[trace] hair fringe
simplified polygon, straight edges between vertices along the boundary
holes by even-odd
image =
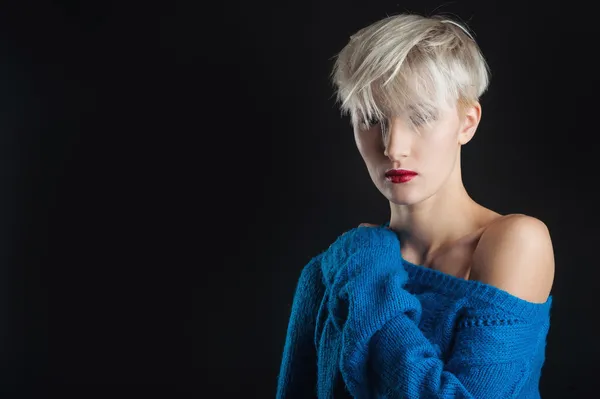
[[[362,122],[367,129],[372,119],[383,120],[394,115],[404,115],[408,112],[422,115],[434,112],[458,102],[459,106],[477,101],[488,88],[491,74],[487,63],[474,37],[467,27],[448,16],[440,14],[427,17],[416,14],[400,14],[387,17],[357,31],[342,50],[335,56],[331,78],[335,88],[335,96],[343,115],[351,115],[351,124],[356,127]],[[416,129],[416,124],[408,117],[408,122]]]

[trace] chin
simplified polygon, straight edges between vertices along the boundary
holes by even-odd
[[[395,184],[387,182],[383,182],[383,187],[380,188],[380,192],[392,203],[398,205],[411,205],[420,202],[421,198],[416,195],[415,190],[407,186],[403,186],[400,184]]]
[[[388,199],[390,203],[397,205],[412,205],[418,202],[419,201],[412,201],[404,198],[400,198],[397,196],[390,196],[386,198]]]

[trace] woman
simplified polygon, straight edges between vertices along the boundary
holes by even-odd
[[[337,56],[333,76],[342,110],[350,115],[357,146],[376,187],[390,203],[390,221],[382,225],[364,224],[343,234],[324,252],[313,258],[301,273],[294,298],[278,383],[277,398],[338,397],[371,398],[539,398],[539,381],[544,361],[552,298],[550,294],[554,276],[554,260],[551,239],[546,225],[536,218],[522,214],[501,215],[477,203],[467,194],[461,178],[460,150],[474,135],[482,114],[479,98],[488,88],[489,70],[480,49],[465,27],[445,17],[402,14],[385,18],[357,32]]]

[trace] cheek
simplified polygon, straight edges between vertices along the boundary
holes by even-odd
[[[381,154],[383,154],[383,144],[379,132],[373,131],[367,132],[355,132],[355,141],[358,149],[360,153],[365,159],[377,157]]]
[[[427,151],[423,151],[422,156],[427,157],[428,161],[427,163],[431,165],[434,169],[442,171],[447,169],[447,167],[451,166],[456,158],[458,146],[456,143],[456,139],[452,137],[443,137],[445,138],[438,137],[438,140],[432,140],[426,144]]]

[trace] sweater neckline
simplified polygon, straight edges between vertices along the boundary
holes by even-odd
[[[544,303],[534,303],[515,296],[506,291],[491,285],[474,280],[467,280],[421,265],[415,264],[404,259],[401,253],[401,260],[411,280],[417,283],[426,285],[446,294],[462,296],[469,296],[482,299],[486,302],[507,310],[519,317],[531,318],[538,317],[547,317],[554,297],[550,294]],[[382,227],[389,227],[389,221],[382,224]]]
[[[478,298],[493,305],[509,311],[517,316],[529,319],[539,317],[547,317],[553,298],[551,294],[544,303],[539,303],[531,302],[515,296],[506,291],[491,285],[474,280],[466,280],[443,272],[410,262],[402,258],[402,262],[408,275],[410,280],[416,283],[428,286],[437,291],[454,296],[466,296]]]

